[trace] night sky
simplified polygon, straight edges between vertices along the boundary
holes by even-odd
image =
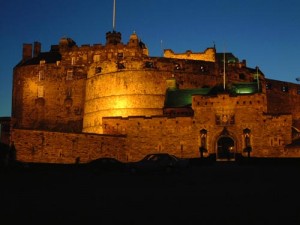
[[[296,78],[300,76],[299,56],[300,48],[300,0],[281,1],[277,0],[212,0],[208,1],[194,0],[117,0],[116,25],[116,30],[122,33],[122,43],[127,43],[130,35],[135,31],[139,37],[148,47],[150,56],[162,56],[162,49],[171,49],[175,52],[180,53],[190,50],[194,52],[201,52],[215,44],[218,52],[231,52],[241,60],[246,59],[248,67],[259,66],[267,78],[297,83]],[[14,66],[21,60],[23,43],[32,43],[36,41],[42,42],[42,51],[49,51],[51,46],[59,43],[61,37],[70,37],[79,45],[100,43],[105,45],[105,33],[112,30],[113,0],[66,0],[62,1],[54,0],[49,1],[33,0],[28,1],[20,0],[0,0],[0,41],[1,45],[0,52],[0,116],[11,116],[11,108],[12,76]]]

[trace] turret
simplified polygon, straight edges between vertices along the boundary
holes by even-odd
[[[116,45],[120,43],[121,43],[121,33],[119,32],[114,31],[112,32],[107,32],[106,35],[106,45],[110,44],[115,45]]]
[[[66,37],[62,38],[61,37],[59,44],[59,49],[63,49],[61,50],[68,48],[72,48],[70,47],[76,46],[76,42],[70,38],[64,38]]]
[[[139,42],[138,37],[135,32],[130,36],[130,38],[128,44],[129,47],[135,47],[139,46]]]

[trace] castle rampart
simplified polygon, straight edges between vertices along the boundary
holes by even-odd
[[[212,62],[216,62],[216,58],[215,54],[216,54],[215,48],[207,48],[204,52],[198,53],[194,53],[190,50],[189,50],[184,53],[175,53],[170,49],[168,49],[164,50],[164,57],[169,58],[183,59],[192,60],[199,60]]]
[[[218,153],[217,142],[220,137],[227,136],[234,139],[234,151],[245,156],[248,154],[244,151],[245,145],[244,129],[251,129],[251,142],[252,150],[251,155],[258,157],[291,157],[300,156],[300,152],[290,151],[285,148],[285,145],[291,142],[288,125],[291,123],[291,116],[287,115],[279,117],[259,115],[259,112],[254,113],[252,112],[244,116],[242,115],[237,116],[236,124],[226,126],[224,134],[224,126],[216,126],[215,122],[215,118],[211,118],[209,123],[202,123],[198,119],[191,117],[135,117],[122,118],[120,117],[109,117],[103,118],[104,128],[104,133],[117,134],[127,134],[127,143],[126,150],[128,161],[135,161],[139,160],[144,156],[149,153],[167,152],[183,158],[196,158],[200,156],[199,149],[201,142],[201,130],[204,129],[207,131],[207,142],[206,146],[208,151],[203,155],[214,154]],[[213,113],[209,112],[203,112],[203,117],[208,118],[207,115]],[[279,129],[276,124],[280,123],[283,127],[287,127],[283,129]],[[255,118],[255,122],[250,122],[246,118],[251,119]],[[265,135],[261,135],[262,131]]]
[[[55,162],[65,163],[86,162],[101,157],[114,157],[122,161],[137,161],[149,153],[158,152],[166,152],[185,158],[205,157],[214,153],[220,159],[224,159],[226,154],[238,154],[262,157],[300,157],[299,147],[290,145],[299,135],[300,107],[300,85],[265,79],[264,74],[257,68],[247,68],[245,59],[242,63],[231,53],[216,53],[216,48],[208,48],[204,52],[196,53],[189,51],[177,54],[170,50],[165,50],[164,57],[149,57],[146,45],[140,41],[134,32],[126,45],[121,42],[121,34],[114,31],[106,33],[106,44],[85,45],[79,46],[70,38],[62,38],[58,45],[52,45],[50,52],[41,52],[41,43],[24,44],[22,59],[14,69],[12,113],[12,131],[11,142],[16,148],[18,160],[32,162]]]
[[[21,161],[30,162],[59,163],[84,163],[102,157],[114,157],[121,161],[127,161],[126,155],[124,150],[126,143],[126,136],[122,135],[105,135],[83,134],[55,132],[32,130],[14,129],[11,135],[12,135],[13,143],[17,152],[17,160]]]
[[[84,69],[71,69],[55,64],[48,64],[46,63],[41,65],[28,65],[20,67],[16,67],[14,71],[13,106],[13,116],[17,122],[14,126],[22,128],[28,128],[45,129],[65,131],[67,130],[76,132],[80,132],[82,128],[82,122],[84,99],[85,81],[86,77]]]

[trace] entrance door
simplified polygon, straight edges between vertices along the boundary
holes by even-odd
[[[234,141],[231,137],[227,136],[222,136],[224,137],[220,137],[217,143],[217,160],[234,160],[235,158],[235,148]]]

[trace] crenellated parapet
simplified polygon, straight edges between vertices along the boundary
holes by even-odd
[[[181,59],[192,60],[199,60],[212,62],[216,62],[216,49],[214,48],[208,48],[203,52],[194,53],[190,50],[189,50],[184,53],[175,53],[170,49],[168,49],[164,50],[164,57],[169,58]]]
[[[11,142],[17,151],[17,159],[35,162],[75,163],[86,162],[101,157],[114,157],[124,161],[136,161],[149,153],[158,152],[166,152],[185,158],[193,158],[214,155],[220,160],[234,159],[234,154],[261,157],[300,157],[298,143],[300,124],[300,85],[267,79],[259,68],[248,68],[245,60],[241,61],[231,53],[217,53],[215,48],[208,48],[203,52],[174,53],[171,49],[164,50],[164,57],[151,57],[146,46],[135,33],[131,34],[127,43],[123,42],[121,33],[115,31],[106,33],[106,44],[85,45],[78,46],[71,38],[63,38],[47,52],[41,52],[41,43],[23,44],[22,60],[14,67],[12,114],[12,134]],[[292,152],[286,146],[292,146]]]

